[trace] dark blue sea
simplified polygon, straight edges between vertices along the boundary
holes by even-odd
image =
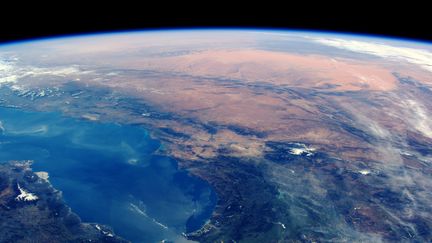
[[[60,113],[48,112],[32,112],[9,108],[0,108],[0,161],[19,160],[34,160],[33,170],[49,172],[49,181],[63,193],[64,200],[84,221],[110,225],[118,235],[134,242],[156,242],[164,239],[180,242],[184,240],[181,236],[181,232],[189,232],[200,228],[211,215],[216,202],[216,195],[206,182],[183,171],[178,169],[176,161],[168,157],[153,154],[161,145],[159,141],[152,139],[143,127],[90,121],[62,116]]]

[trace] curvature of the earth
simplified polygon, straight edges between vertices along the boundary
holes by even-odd
[[[418,42],[325,33],[254,30],[193,30],[120,33],[40,40],[0,46],[0,161],[34,160],[32,168],[48,172],[52,185],[62,191],[66,202],[83,220],[108,225],[122,238],[138,242],[174,241],[227,242],[379,242],[403,241],[426,242],[432,241],[432,119],[432,45]],[[0,210],[40,206],[37,200],[13,200],[12,187],[0,187]],[[95,195],[91,200],[76,195]],[[21,189],[14,188],[17,198]]]

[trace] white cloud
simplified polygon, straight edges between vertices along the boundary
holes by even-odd
[[[64,66],[48,68],[43,68],[31,66],[25,65],[27,66],[22,66],[17,64],[16,59],[12,61],[7,61],[1,60],[0,56],[0,85],[3,83],[15,83],[21,79],[25,77],[53,76],[66,77],[64,76],[72,75],[88,73],[90,71],[84,71],[86,72],[81,71],[78,67],[74,66]]]
[[[356,52],[368,54],[391,59],[399,61],[403,61],[414,64],[418,65],[424,69],[432,72],[432,52],[423,49],[419,49],[406,47],[399,47],[385,44],[369,42],[354,40],[349,40],[337,38],[312,38],[313,41],[326,45],[348,50]]]
[[[409,113],[405,116],[407,121],[408,121],[413,128],[421,133],[425,136],[429,138],[432,138],[432,123],[429,117],[430,117],[427,111],[423,105],[419,102],[412,99],[408,99],[406,100],[402,100],[401,103],[407,110]]]
[[[14,75],[13,69],[14,71],[13,65],[10,63],[3,61],[0,58],[0,84],[3,83],[11,83],[16,82],[17,77],[18,76]]]

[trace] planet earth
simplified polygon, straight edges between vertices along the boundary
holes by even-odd
[[[140,31],[67,36],[0,44],[0,242],[432,242],[432,44],[424,42],[383,37],[323,32],[255,29],[192,29],[184,30]]]

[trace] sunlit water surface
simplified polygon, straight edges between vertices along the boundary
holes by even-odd
[[[216,201],[215,195],[207,183],[196,177],[191,176],[186,172],[178,169],[175,160],[154,153],[160,146],[159,141],[152,139],[143,127],[96,122],[65,117],[58,113],[40,112],[31,112],[8,108],[0,108],[0,161],[19,160],[34,160],[33,171],[48,171],[50,181],[54,187],[62,191],[66,203],[86,222],[94,222],[110,225],[118,235],[134,242],[154,242],[166,239],[178,242],[184,240],[180,233],[196,230],[210,217]]]

